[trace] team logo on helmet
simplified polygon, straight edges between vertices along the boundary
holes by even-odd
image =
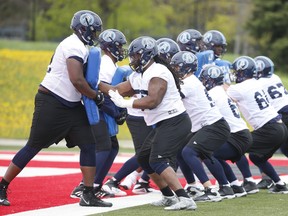
[[[148,49],[152,49],[155,45],[155,42],[152,38],[146,37],[142,39],[142,46]]]
[[[80,18],[80,23],[84,26],[92,25],[94,22],[94,18],[91,14],[87,13],[85,13],[81,15]]]
[[[103,32],[103,37],[102,35],[103,40],[107,42],[111,42],[115,40],[116,36],[115,32],[114,32],[110,30],[105,30],[107,31]]]
[[[264,61],[260,60],[256,60],[256,66],[258,71],[263,71],[265,69],[265,65]]]
[[[209,43],[212,39],[213,36],[212,33],[208,32],[209,33],[204,34],[203,41],[207,43]]]
[[[184,44],[188,43],[189,42],[191,38],[189,33],[185,31],[186,32],[182,32],[179,36],[178,38],[179,42],[183,43]]]
[[[236,70],[244,70],[248,68],[249,64],[248,60],[243,58],[239,59],[236,63]]]
[[[215,67],[210,67],[207,72],[208,72],[209,76],[212,78],[216,78],[220,76],[221,72],[219,68]]]
[[[184,53],[183,52],[182,58],[185,63],[193,63],[195,61],[195,57],[192,53],[188,52]]]
[[[164,41],[159,44],[158,45],[158,49],[160,53],[168,53],[170,51],[171,47],[169,43],[165,41]]]

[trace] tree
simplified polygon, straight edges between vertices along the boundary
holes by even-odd
[[[62,39],[72,32],[70,28],[70,24],[74,13],[80,10],[87,9],[94,11],[98,14],[102,12],[99,8],[98,1],[92,0],[84,0],[86,1],[78,0],[45,0],[51,6],[46,9],[38,9],[38,15],[36,21],[37,30],[36,37],[37,40],[60,40]]]
[[[275,64],[277,68],[284,70],[288,69],[287,59],[288,53],[288,37],[287,39],[288,31],[288,0],[269,0],[265,1],[259,0],[254,0],[255,5],[252,17],[247,26],[248,30],[250,31],[251,35],[257,38],[256,43],[259,49],[258,50],[257,55],[265,55],[272,59]]]

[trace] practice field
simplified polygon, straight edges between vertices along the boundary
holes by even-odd
[[[243,215],[244,212],[248,215],[262,215],[266,213],[276,215],[287,215],[288,207],[287,208],[288,195],[280,195],[268,194],[266,190],[260,192],[260,193],[241,198],[230,200],[224,200],[219,203],[198,203],[198,209],[194,212],[189,212],[185,211],[177,212],[167,212],[161,207],[152,207],[148,203],[161,198],[161,193],[155,192],[144,195],[136,195],[129,191],[127,197],[106,199],[113,203],[113,208],[85,207],[80,207],[78,203],[79,199],[73,199],[68,196],[81,179],[81,175],[78,164],[79,156],[78,152],[71,152],[67,153],[59,152],[43,152],[36,156],[12,183],[9,187],[8,196],[11,203],[9,207],[0,206],[0,215],[28,216],[33,215],[37,215],[42,216],[51,215],[55,216],[60,215],[93,215],[97,214],[106,215],[147,215],[151,214],[156,215],[229,215]],[[280,158],[274,157],[271,161],[276,168],[282,179],[288,183],[288,176],[284,175],[288,170],[288,162],[286,158]],[[0,176],[3,176],[6,169],[14,155],[16,151],[0,151]],[[109,173],[111,177],[132,154],[119,154],[116,159]],[[259,180],[259,172],[251,163],[251,169],[254,176]],[[184,185],[185,181],[180,171],[178,174],[182,184]],[[233,168],[241,180],[242,178],[233,165]]]

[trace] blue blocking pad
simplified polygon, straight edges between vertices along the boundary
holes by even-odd
[[[99,75],[101,60],[101,52],[99,48],[95,47],[94,47],[90,49],[87,64],[87,68],[85,77],[90,86],[95,90],[99,89],[97,84],[99,79]],[[94,125],[98,123],[100,119],[99,115],[99,111],[97,106],[94,100],[87,97],[83,95],[82,98],[85,108],[86,112],[89,122],[90,125]]]

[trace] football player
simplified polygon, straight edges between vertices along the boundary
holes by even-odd
[[[192,74],[197,70],[197,57],[192,52],[186,51],[180,51],[171,58],[171,66],[181,79],[183,84],[181,86],[182,100],[192,123],[192,129],[186,141],[183,150],[178,155],[177,160],[182,171],[184,166],[189,166],[204,186],[204,193],[193,200],[198,201],[206,202],[219,201],[223,200],[218,191],[214,190],[210,181],[203,167],[202,160],[221,185],[219,191],[221,191],[221,195],[226,198],[234,198],[235,194],[230,186],[223,169],[221,165],[213,156],[213,152],[222,146],[228,138],[230,134],[230,130],[229,126],[205,88],[198,78]]]
[[[83,194],[79,202],[80,206],[92,206],[111,207],[112,203],[106,202],[96,197],[93,188],[93,178],[96,170],[95,165],[95,152],[96,142],[86,115],[85,109],[81,102],[82,95],[95,100],[98,105],[103,104],[103,98],[100,93],[90,87],[84,76],[84,69],[87,62],[89,51],[89,46],[93,45],[102,29],[102,19],[95,13],[88,10],[82,10],[75,13],[71,21],[71,27],[73,34],[64,39],[57,47],[49,65],[48,70],[43,80],[39,86],[35,99],[35,110],[33,116],[30,134],[27,144],[21,150],[17,152],[9,166],[0,183],[0,204],[6,206],[10,205],[6,193],[8,186],[27,164],[39,151],[65,139],[69,148],[77,146],[80,148],[80,166],[83,176]]]
[[[272,60],[266,56],[258,56],[253,59],[256,61],[258,73],[258,82],[262,83],[264,89],[271,105],[275,108],[278,113],[282,115],[282,120],[288,127],[288,93],[279,76],[274,73],[274,64]],[[262,177],[261,181],[257,184],[258,188],[263,189],[272,187],[274,184],[272,180],[263,173],[262,172]],[[281,145],[280,149],[285,156],[288,157],[288,140],[282,145]]]
[[[255,193],[259,191],[253,179],[249,166],[247,159],[244,155],[252,143],[252,136],[245,122],[241,116],[237,106],[227,95],[223,87],[224,81],[224,73],[222,69],[218,66],[214,65],[209,65],[202,70],[199,78],[200,80],[208,91],[210,95],[215,102],[221,113],[228,123],[230,127],[231,132],[230,136],[225,144],[221,146],[218,150],[214,152],[214,156],[219,160],[224,169],[226,175],[237,198],[238,197],[244,196],[248,193]],[[244,178],[244,182],[243,187],[236,177],[231,168],[225,160],[230,160],[234,162],[241,160],[241,165],[237,165],[241,172]]]
[[[287,141],[288,134],[286,125],[281,121],[281,115],[271,105],[268,100],[263,87],[261,83],[255,78],[257,74],[257,66],[255,60],[248,56],[240,56],[234,60],[232,67],[235,72],[236,84],[229,87],[228,86],[227,93],[230,98],[238,104],[239,109],[248,123],[253,127],[252,135],[253,141],[252,146],[248,149],[250,159],[255,165],[275,182],[275,185],[268,191],[271,193],[288,193],[288,190],[285,183],[280,178],[273,167],[268,161],[273,155],[277,149]]]

